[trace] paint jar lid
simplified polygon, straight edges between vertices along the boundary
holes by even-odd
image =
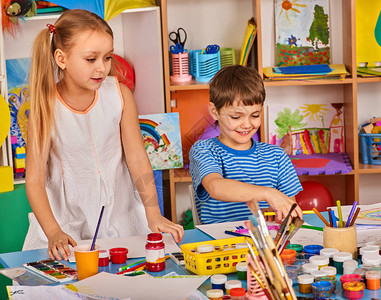
[[[371,241],[366,243],[366,246],[378,246],[381,251],[381,240],[377,240],[379,241]]]
[[[201,245],[197,246],[197,252],[202,253],[206,253],[213,252],[214,250],[214,246],[211,244],[203,244],[205,245]]]
[[[320,255],[316,255],[309,258],[310,263],[312,263],[318,265],[318,266],[327,265],[329,264],[329,257]]]
[[[303,249],[303,245],[299,244],[289,244],[287,245],[286,245],[285,249],[292,249],[298,252],[301,252]]]
[[[237,243],[235,246],[236,249],[248,248],[247,244],[245,243]]]
[[[297,278],[298,283],[301,284],[312,284],[314,281],[314,276],[310,274],[302,274],[304,275],[299,275]]]
[[[212,284],[224,284],[227,280],[227,276],[223,274],[214,274],[216,275],[212,275],[210,280]]]
[[[107,250],[99,250],[99,258],[109,258],[109,251]]]
[[[335,267],[329,266],[324,266],[326,267],[322,267],[320,270],[324,272],[326,275],[327,276],[335,276],[337,273],[337,269]]]
[[[320,255],[323,256],[332,257],[334,253],[338,253],[339,251],[338,249],[334,248],[324,248],[320,250]]]
[[[218,289],[209,289],[211,290],[207,290],[206,295],[209,298],[216,298],[223,297],[224,292],[222,291],[224,290]]]
[[[333,254],[333,261],[338,262],[343,262],[347,260],[352,260],[353,258],[351,253],[347,252],[340,252]]]
[[[370,270],[372,271],[367,271],[365,274],[366,279],[377,280],[377,279],[379,280],[381,276],[381,273],[378,271],[374,271]]]
[[[329,281],[318,281],[312,284],[312,288],[315,290],[322,291],[329,291],[333,289],[333,284]]]
[[[360,281],[349,281],[351,282],[347,282],[343,283],[342,288],[344,290],[352,291],[354,292],[363,291],[365,288],[365,283],[364,283]]]
[[[237,288],[242,287],[242,282],[238,280],[228,280],[230,281],[226,281],[225,285],[225,289],[229,290],[233,288]]]
[[[365,274],[368,270],[369,269],[362,268],[358,268],[353,271],[354,274],[358,274],[363,277],[365,276]]]
[[[230,296],[245,296],[246,292],[245,288],[232,288],[230,291]]]
[[[364,265],[379,266],[381,263],[381,256],[378,254],[372,253],[368,253],[362,256],[362,262]]]
[[[356,269],[358,266],[358,262],[356,260],[350,259],[352,260],[347,260],[343,262],[343,268],[347,269],[345,268]]]
[[[306,273],[310,273],[314,271],[317,271],[318,269],[318,265],[311,263],[307,263],[302,265],[302,271]]]
[[[371,246],[365,246],[360,248],[359,251],[360,255],[363,255],[369,253],[374,253],[378,254],[379,252],[379,247],[375,245]]]
[[[236,270],[238,271],[245,272],[247,271],[247,263],[243,262],[240,262],[242,263],[238,263],[236,266]]]
[[[326,276],[326,273],[322,271],[319,270],[311,272],[311,275],[314,276],[315,279],[319,277],[323,277]]]
[[[304,252],[310,254],[317,254],[319,253],[322,248],[323,250],[323,246],[319,245],[306,245],[304,248]]]

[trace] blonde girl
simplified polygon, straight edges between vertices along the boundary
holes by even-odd
[[[102,18],[88,11],[76,9],[65,11],[54,25],[49,24],[35,39],[30,77],[31,105],[28,133],[26,191],[33,212],[30,216],[30,225],[23,250],[47,247],[50,258],[61,260],[61,255],[66,261],[70,253],[69,245],[74,246],[78,240],[92,239],[101,207],[105,207],[98,238],[109,238],[143,234],[150,231],[171,233],[178,243],[184,235],[182,227],[164,218],[160,213],[152,169],[142,142],[136,105],[132,94],[126,86],[119,84],[115,77],[108,76],[112,68],[113,40],[112,30]]]

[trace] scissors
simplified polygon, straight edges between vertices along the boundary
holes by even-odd
[[[184,48],[183,47],[180,43],[176,43],[175,45],[171,45],[170,47],[170,51],[174,54],[184,53],[182,52],[184,52]]]
[[[169,33],[169,39],[175,44],[179,44],[184,48],[186,40],[187,40],[187,35],[186,31],[182,28],[181,27],[176,30],[178,31],[173,31]],[[183,35],[184,37],[182,38],[181,36]]]
[[[220,46],[215,44],[211,45],[208,45],[205,49],[205,53],[208,54],[216,53],[220,50]]]

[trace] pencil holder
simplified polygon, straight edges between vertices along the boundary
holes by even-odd
[[[353,259],[357,259],[357,231],[355,226],[339,228],[325,226],[323,230],[323,242],[324,248],[333,248],[337,249],[341,252],[347,252],[352,253]]]
[[[253,259],[249,253],[247,256],[247,266],[248,264],[247,273],[247,290],[246,299],[249,300],[263,300],[268,299],[263,290],[260,286],[258,282],[251,272],[252,267],[256,272],[257,270],[256,265],[253,260]],[[263,282],[263,277],[262,279],[260,275],[259,277]]]
[[[375,134],[359,133],[360,142],[361,150],[361,155],[363,164],[368,164],[381,165],[381,134]]]
[[[172,71],[172,76],[170,76],[172,82],[185,82],[189,81],[193,78],[192,77],[189,73],[189,53],[184,51],[183,53],[173,54],[172,52],[171,56],[172,64],[171,63]]]
[[[192,76],[195,77],[195,81],[205,82],[209,82],[213,77],[221,68],[220,56],[220,52],[207,54],[202,53],[202,50],[193,50],[195,51],[190,50],[191,72]]]
[[[236,64],[235,57],[235,50],[232,48],[221,48],[220,50],[220,54],[221,68],[226,67],[224,66],[234,65]]]

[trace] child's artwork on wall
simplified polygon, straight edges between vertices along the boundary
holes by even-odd
[[[161,114],[139,115],[140,126],[145,148],[150,160],[153,170],[159,170],[177,168],[183,168],[183,160],[181,140],[179,121],[179,113],[165,113]]]
[[[30,104],[28,84],[28,76],[31,63],[31,58],[22,58],[18,59],[12,59],[6,60],[7,81],[8,89],[8,101],[11,113],[11,122],[10,135],[17,138],[17,147],[23,147],[26,143],[26,132],[30,108]]]
[[[274,122],[269,122],[269,142],[282,147],[288,155],[294,155],[303,154],[310,155],[315,153],[319,154],[336,153],[344,152],[345,147],[344,140],[343,103],[332,103],[328,104],[303,104],[286,107],[277,105],[269,106],[269,120],[274,120]]]
[[[328,0],[275,0],[276,36],[276,66],[283,66],[321,64],[330,64],[330,35],[328,5]]]

